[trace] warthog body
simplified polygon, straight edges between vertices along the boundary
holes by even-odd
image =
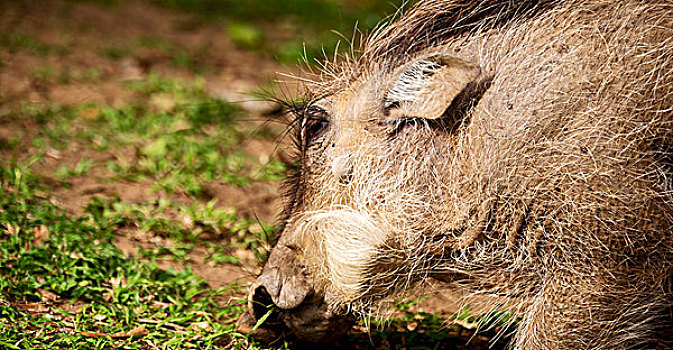
[[[376,31],[365,43],[358,58],[326,65],[329,71],[308,86],[310,103],[300,111],[296,122],[300,169],[291,177],[281,237],[251,292],[249,313],[239,322],[243,331],[268,311],[263,304],[276,304],[278,329],[307,341],[328,341],[348,329],[348,315],[362,315],[389,298],[405,294],[433,279],[474,294],[512,298],[508,310],[521,318],[512,345],[517,349],[605,349],[668,348],[672,330],[673,215],[673,1],[485,1],[449,0],[421,2],[392,24]]]

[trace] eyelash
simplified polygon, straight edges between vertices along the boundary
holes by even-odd
[[[379,125],[388,126],[386,127],[390,128],[389,135],[394,136],[404,130],[407,126],[412,125],[415,127],[430,127],[428,120],[422,118],[414,117],[401,117],[393,120],[387,121],[383,121],[379,122]]]
[[[312,106],[306,108],[303,112],[301,126],[303,138],[306,141],[310,141],[309,140],[318,136],[321,132],[325,130],[329,124],[328,115],[326,111],[318,107]]]

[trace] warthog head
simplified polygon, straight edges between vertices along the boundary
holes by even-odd
[[[435,258],[441,255],[449,242],[445,227],[437,227],[437,218],[448,215],[443,200],[446,196],[443,179],[449,173],[444,158],[460,122],[460,109],[466,107],[478,91],[480,68],[471,62],[442,54],[423,54],[411,62],[389,71],[382,70],[350,83],[346,89],[313,100],[301,110],[299,137],[301,147],[300,170],[293,178],[284,230],[263,271],[251,290],[250,308],[257,319],[267,312],[265,305],[272,304],[279,309],[282,321],[292,333],[303,339],[322,341],[339,335],[350,324],[345,320],[332,324],[347,313],[365,312],[372,301],[403,289],[431,273]]]

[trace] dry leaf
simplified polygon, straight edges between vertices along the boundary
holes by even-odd
[[[195,225],[194,221],[192,217],[188,215],[187,215],[183,217],[182,221],[185,228],[189,230],[194,229]]]
[[[44,224],[39,227],[35,227],[33,230],[35,236],[35,240],[32,244],[36,247],[39,247],[43,245],[43,243],[49,236],[49,234],[46,226]]]
[[[464,328],[469,330],[478,328],[477,327],[477,323],[464,321],[465,320],[453,320],[451,323],[451,324],[455,324],[460,326]]]
[[[97,118],[100,113],[100,109],[97,107],[90,107],[80,111],[78,116],[83,119],[90,120]]]
[[[106,336],[105,334],[100,334],[102,333],[95,332],[79,331],[78,333],[87,337],[95,337],[95,338],[99,337]]]
[[[406,328],[410,331],[414,331],[418,326],[418,322],[413,322],[408,324],[407,324]]]
[[[141,324],[141,325],[132,330],[127,333],[128,336],[143,336],[148,334],[148,333],[144,324]]]
[[[38,287],[37,291],[42,297],[47,299],[53,302],[57,301],[61,298],[58,295],[46,290],[39,288]]]
[[[205,322],[197,322],[190,324],[189,328],[193,330],[201,330],[208,331],[212,329],[208,322],[204,321]]]
[[[103,333],[95,332],[80,331],[79,333],[85,336],[92,337],[104,337],[108,336],[115,339],[124,338],[128,338],[136,336],[143,336],[148,334],[145,328],[145,325],[140,325],[140,326],[128,332],[119,332],[112,334],[107,334]]]
[[[46,151],[46,155],[50,157],[55,159],[59,159],[62,158],[61,152],[51,147],[48,147]]]
[[[61,320],[62,318],[62,316],[58,315],[53,315],[55,314],[46,313],[48,314],[44,314],[44,317],[49,320]]]
[[[120,278],[112,277],[109,282],[113,288],[118,288],[121,284],[121,280]]]
[[[44,313],[49,311],[51,309],[42,303],[28,303],[19,305],[22,308],[30,313]]]
[[[175,99],[172,95],[165,93],[156,93],[158,94],[153,94],[150,98],[148,102],[149,106],[155,111],[162,113],[168,112],[174,109],[176,105]]]
[[[151,305],[151,307],[156,308],[165,308],[171,305],[171,304],[166,303],[157,301],[154,301]]]
[[[6,224],[6,233],[10,235],[14,235],[18,234],[19,230],[19,228],[18,226],[14,226],[11,224]]]

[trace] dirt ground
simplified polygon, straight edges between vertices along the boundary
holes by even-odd
[[[184,28],[192,17],[141,1],[127,1],[117,6],[104,6],[94,3],[76,3],[53,1],[36,6],[29,2],[6,3],[0,4],[3,19],[0,23],[0,34],[12,37],[21,36],[26,38],[28,49],[0,49],[0,95],[3,101],[0,111],[0,140],[20,139],[25,153],[15,154],[5,150],[0,151],[0,160],[6,163],[12,156],[20,158],[34,151],[32,143],[38,127],[25,120],[10,119],[10,113],[23,102],[65,106],[89,102],[121,106],[135,97],[123,85],[130,81],[144,79],[151,71],[166,76],[193,80],[196,74],[189,69],[175,66],[166,50],[160,47],[140,47],[125,57],[108,57],[100,52],[142,40],[154,40],[174,46],[185,52],[197,55],[198,63],[207,69],[198,75],[203,78],[206,92],[214,97],[232,101],[248,113],[253,121],[267,119],[263,114],[275,106],[259,99],[249,94],[277,78],[278,74],[292,71],[260,53],[238,49],[217,25],[207,25]],[[79,214],[93,196],[119,197],[122,202],[143,203],[156,197],[147,182],[107,182],[103,173],[94,171],[84,176],[73,178],[69,187],[53,186],[54,199],[71,214]],[[277,182],[256,182],[245,188],[222,183],[211,185],[207,190],[223,206],[235,207],[239,216],[272,223],[278,210]],[[191,255],[191,267],[201,274],[213,288],[237,281],[247,284],[258,269],[258,264],[243,251],[237,253],[248,262],[242,266],[212,266],[204,262],[204,254],[197,248]],[[122,157],[133,157],[131,148],[124,154],[94,152],[75,143],[65,150],[52,150],[37,167],[37,172],[48,175],[64,164],[72,166],[85,156],[101,162]],[[252,138],[243,145],[247,153],[267,158],[276,148],[274,141]],[[84,75],[94,70],[96,77],[77,77],[55,83],[42,79],[35,73],[46,70]],[[135,256],[135,245],[143,242],[120,235],[117,244],[122,251]],[[173,199],[184,202],[191,201],[188,197],[175,194]],[[54,54],[40,54],[40,50],[58,51]],[[168,267],[176,262],[163,262]]]

